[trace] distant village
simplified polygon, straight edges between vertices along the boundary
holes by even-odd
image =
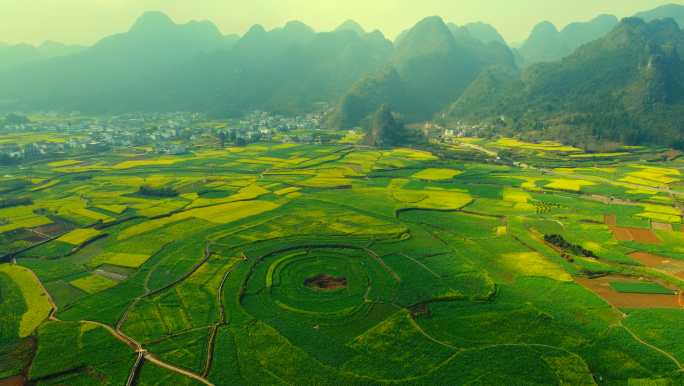
[[[242,138],[248,143],[262,140],[269,141],[278,134],[282,142],[321,143],[320,136],[309,134],[291,135],[285,134],[294,131],[303,131],[320,130],[323,136],[328,135],[324,131],[330,129],[322,124],[326,113],[309,114],[295,117],[272,116],[267,112],[255,111],[240,119],[229,120],[225,125],[207,125],[208,121],[205,113],[186,113],[182,112],[166,113],[127,114],[104,121],[88,119],[79,119],[80,113],[76,111],[63,116],[55,113],[34,113],[30,115],[51,118],[22,124],[0,124],[0,134],[21,133],[54,133],[74,135],[63,142],[43,140],[21,145],[10,142],[0,143],[0,154],[22,159],[43,156],[72,149],[79,149],[89,152],[102,152],[116,146],[121,147],[150,145],[155,153],[174,155],[186,153],[188,149],[182,144],[189,144],[197,140],[216,137],[222,134],[227,137]],[[20,111],[15,115],[23,115]]]
[[[262,141],[272,141],[274,137],[283,142],[322,145],[336,139],[341,139],[346,135],[361,135],[360,130],[354,129],[343,132],[329,132],[330,128],[324,125],[325,116],[329,111],[293,117],[285,117],[281,115],[271,115],[267,112],[255,111],[240,119],[228,120],[223,126],[220,124],[210,125],[205,113],[190,113],[184,112],[127,114],[104,121],[87,118],[80,118],[80,112],[74,112],[64,115],[54,112],[33,112],[31,116],[46,117],[28,123],[0,125],[0,134],[19,133],[57,133],[74,136],[62,142],[43,140],[21,145],[10,142],[0,143],[0,155],[8,156],[12,159],[24,159],[49,155],[70,150],[79,150],[96,153],[106,151],[113,147],[151,146],[155,153],[173,155],[188,153],[188,147],[198,140],[222,137],[230,141],[241,138],[247,143]],[[460,121],[457,126],[444,128],[427,122],[424,127],[425,136],[437,141],[450,143],[458,138],[475,136],[482,129],[478,126],[461,125]],[[416,129],[420,125],[411,125]]]

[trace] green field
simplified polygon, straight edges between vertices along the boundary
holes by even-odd
[[[34,199],[32,207],[6,210],[9,228],[0,228],[6,240],[15,240],[31,224],[46,225],[26,217],[46,212],[65,236],[23,252],[13,264],[0,265],[0,378],[25,372],[36,385],[123,385],[136,362],[135,351],[104,326],[120,332],[164,363],[184,370],[174,372],[147,359],[139,370],[138,385],[200,385],[200,377],[217,386],[277,384],[305,385],[675,385],[682,379],[674,360],[634,338],[632,334],[682,361],[684,353],[677,337],[682,311],[676,300],[651,309],[648,303],[674,293],[655,281],[662,280],[681,291],[684,284],[670,264],[645,266],[626,256],[638,250],[661,256],[663,261],[684,261],[684,232],[654,231],[661,245],[615,239],[603,216],[616,216],[618,226],[649,229],[644,213],[671,213],[675,208],[633,188],[554,175],[502,165],[454,162],[407,150],[363,150],[316,146],[262,142],[245,147],[213,150],[199,148],[181,157],[131,154],[126,149],[105,154],[101,159],[74,159],[34,164],[42,179],[68,182],[33,191],[30,185],[12,193]],[[598,296],[591,284],[604,278],[616,292],[637,294],[642,303],[612,304]],[[137,195],[141,185],[173,188],[180,194],[169,198]],[[619,165],[595,173],[655,173],[652,163],[649,168]],[[575,150],[550,143],[520,149],[550,153]],[[97,168],[92,179],[71,181],[72,173]],[[560,235],[566,244],[560,246],[544,240],[548,235]],[[512,140],[495,142],[499,147],[521,146]],[[611,278],[645,278],[643,282],[620,282]],[[58,307],[51,320],[49,298]],[[662,169],[675,170],[678,164],[661,164]],[[102,220],[91,229],[72,230]],[[630,311],[626,318],[617,308]],[[578,254],[589,250],[595,257]]]
[[[610,286],[616,291],[622,293],[631,293],[654,294],[671,294],[674,292],[670,290],[657,283],[643,283],[621,282],[609,282]]]

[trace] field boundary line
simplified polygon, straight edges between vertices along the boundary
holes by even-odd
[[[147,287],[147,280],[145,287],[146,293],[136,298],[132,304],[128,307],[116,325],[116,332],[122,336],[128,339],[138,347],[144,358],[157,365],[178,373],[184,375],[203,381],[206,385],[214,386],[214,385],[193,373],[181,369],[165,363],[159,359],[147,353],[147,351],[142,348],[142,344],[127,335],[121,331],[121,327],[128,314],[140,300],[160,292],[184,280],[198,270],[210,258],[211,254],[208,250],[212,243],[210,242],[205,248],[205,257],[194,267],[188,272],[178,279],[154,291],[150,291]],[[132,369],[131,374],[133,374],[137,371],[140,361],[136,361],[136,366]],[[167,245],[173,243],[173,241],[161,247],[162,248],[157,254],[162,252]],[[130,386],[131,384],[126,385]]]
[[[415,328],[423,335],[429,339],[441,345],[457,350],[462,350],[462,349],[458,347],[452,346],[446,343],[440,341],[427,334],[414,320],[412,316],[411,317],[410,312],[408,316],[410,321]]]
[[[260,366],[261,368],[275,378],[279,380],[285,384],[288,385],[293,386],[295,386],[281,378],[267,369],[262,366]]]
[[[207,358],[204,373],[203,371],[202,377],[206,379],[210,372],[213,360],[213,352],[215,343],[215,339],[218,331],[219,325],[214,325],[212,333],[209,343],[208,342]]]
[[[393,275],[396,281],[400,283],[401,279],[389,266],[387,266],[376,254],[369,250],[364,248],[363,250],[372,257],[380,264],[389,272]]]
[[[440,278],[441,278],[441,275],[436,274],[436,273],[422,263],[415,259],[407,255],[402,252],[398,252],[397,254],[407,258],[415,262],[420,265],[434,275],[435,277]]]
[[[665,351],[646,342],[641,339],[633,332],[627,327],[622,324],[622,320],[628,317],[624,312],[622,317],[618,320],[618,325],[623,328],[627,331],[639,342],[663,354],[669,358],[679,367],[679,372],[684,371],[684,368],[679,361],[670,354]]]
[[[222,302],[222,292],[224,284],[227,279],[229,274],[240,264],[248,260],[243,256],[243,260],[240,261],[234,264],[224,276],[219,286],[218,291],[218,303],[221,315],[220,325],[224,325],[226,323],[225,316],[225,311]]]

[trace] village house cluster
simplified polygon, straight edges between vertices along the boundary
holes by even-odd
[[[105,120],[96,120],[88,118],[80,118],[81,113],[77,111],[69,113],[47,112],[32,112],[26,115],[33,117],[45,117],[50,119],[33,119],[29,122],[20,124],[6,124],[0,127],[0,134],[19,133],[56,133],[70,135],[63,142],[39,141],[21,146],[16,143],[0,143],[0,154],[5,154],[12,158],[17,157],[23,159],[50,155],[54,153],[78,149],[88,152],[102,152],[114,147],[151,146],[154,152],[161,154],[177,155],[188,152],[186,143],[223,134],[227,137],[241,138],[248,142],[255,142],[261,140],[272,140],[277,134],[282,142],[313,143],[320,144],[324,142],[325,130],[331,129],[323,124],[327,111],[292,117],[273,115],[263,111],[251,112],[241,119],[228,120],[226,125],[220,128],[207,124],[207,116],[203,113],[176,112],[172,113],[135,113],[125,114]],[[301,134],[296,135],[288,133],[299,130],[321,130],[323,135]],[[23,112],[14,112],[19,116],[25,116]]]
[[[185,152],[185,148],[181,146],[172,146],[169,140],[189,139],[194,135],[200,135],[206,131],[202,128],[188,129],[191,125],[206,121],[206,116],[201,113],[178,113],[169,113],[127,114],[102,121],[88,119],[64,120],[38,120],[21,124],[7,124],[0,128],[0,133],[54,133],[74,135],[63,142],[38,141],[20,146],[16,143],[6,143],[0,144],[0,153],[13,157],[26,158],[44,156],[57,152],[72,149],[82,149],[89,152],[102,152],[113,146],[133,146],[145,144],[152,142],[161,141],[160,146],[165,146],[165,150],[170,154],[180,154]],[[56,117],[52,112],[48,113],[34,112],[30,116],[37,116]],[[78,117],[80,113],[74,112],[61,117]],[[154,147],[158,152],[159,146]]]

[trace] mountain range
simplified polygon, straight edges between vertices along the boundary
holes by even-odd
[[[176,24],[161,12],[145,12],[127,32],[104,38],[92,47],[68,46],[50,41],[38,46],[0,44],[0,100],[13,109],[50,109],[79,110],[93,114],[129,111],[193,110],[208,111],[213,117],[238,117],[248,110],[261,109],[284,114],[298,114],[310,111],[317,102],[326,102],[337,107],[326,123],[334,128],[353,128],[384,105],[411,122],[429,119],[447,112],[452,119],[476,120],[503,114],[556,118],[573,114],[597,114],[608,111],[615,122],[630,122],[630,131],[643,138],[642,129],[659,120],[656,114],[638,119],[632,113],[655,103],[659,112],[670,117],[678,99],[676,61],[679,43],[677,22],[684,22],[684,6],[669,5],[640,14],[645,21],[641,26],[633,18],[619,22],[614,15],[602,15],[588,22],[571,23],[560,31],[548,20],[537,25],[521,47],[511,49],[493,26],[480,22],[457,26],[436,16],[425,18],[391,42],[379,31],[368,32],[352,19],[330,32],[317,32],[302,22],[290,21],[284,27],[267,30],[256,24],[241,37],[234,35],[223,36],[213,23],[205,21]],[[638,72],[643,68],[655,69],[655,79]],[[598,71],[601,76],[582,76],[588,69]],[[658,49],[644,44],[656,38]],[[665,15],[674,17],[668,22],[660,22]],[[599,95],[601,103],[588,102]],[[667,79],[661,88],[656,79]]]
[[[560,31],[549,21],[542,22],[535,26],[532,32],[521,47],[514,50],[518,66],[523,68],[535,63],[556,61],[570,54],[580,46],[604,36],[618,24],[618,18],[612,15],[601,15],[588,22],[576,22],[568,25]]]
[[[674,145],[684,143],[680,123],[684,117],[684,33],[672,18],[647,22],[638,18],[625,18],[606,36],[584,45],[560,61],[531,65],[522,73],[504,68],[491,68],[480,75],[451,107],[448,115],[455,120],[476,121],[499,115],[511,117],[515,129],[563,139],[568,143],[601,139],[633,144],[648,142]]]
[[[68,45],[50,40],[47,40],[37,47],[27,44],[21,44],[11,45],[0,42],[0,71],[7,68],[38,60],[64,56],[85,50],[87,47],[79,45]]]

